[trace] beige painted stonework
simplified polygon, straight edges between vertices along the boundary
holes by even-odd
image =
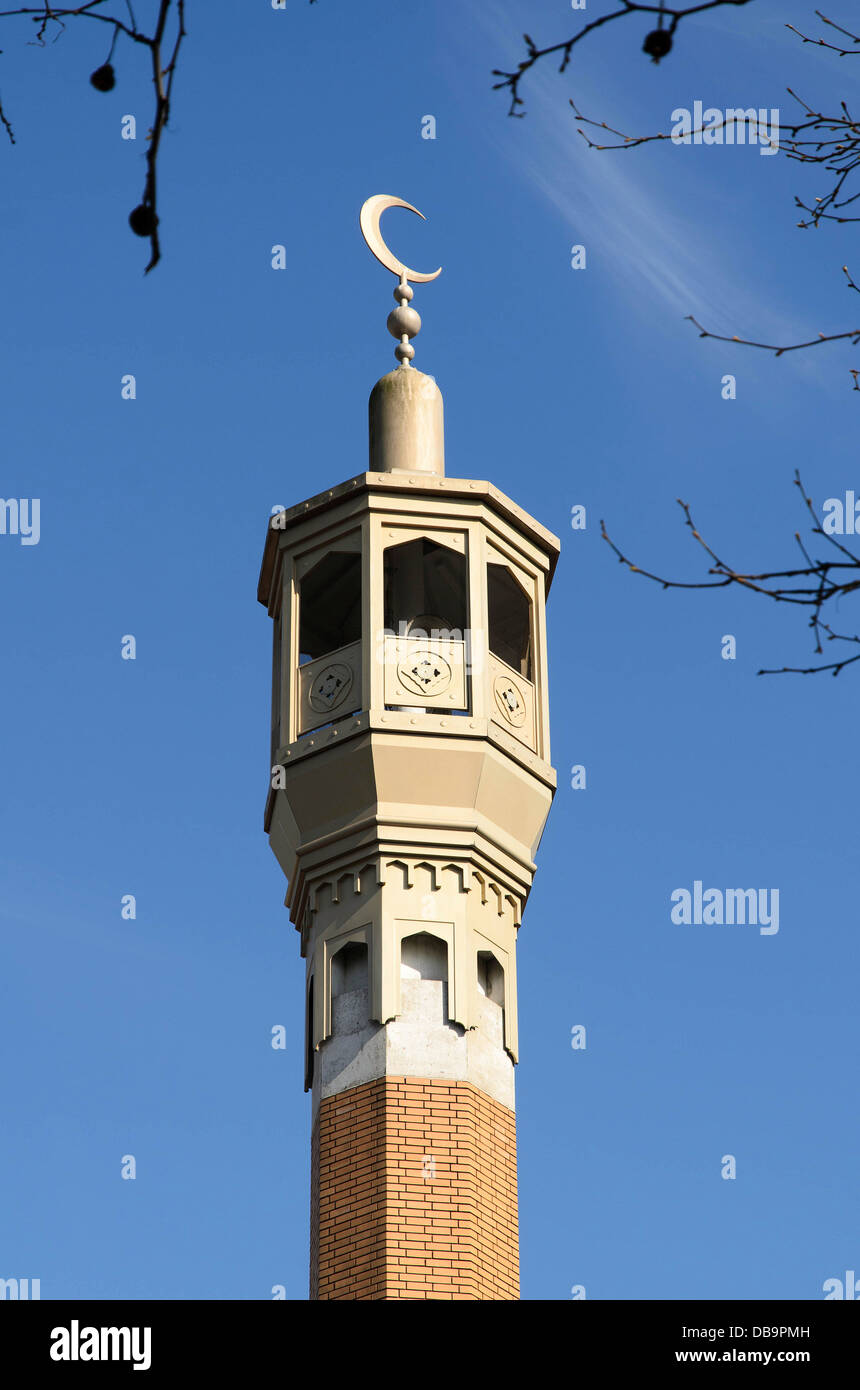
[[[369,401],[370,467],[372,471],[397,470],[444,474],[443,403],[441,393],[433,378],[414,369],[398,368],[381,378],[374,388]]]
[[[289,882],[286,904],[301,934],[309,988],[309,1046],[316,1051],[331,1037],[331,961],[344,944],[360,941],[367,949],[370,1019],[382,1026],[401,1016],[400,942],[420,929],[446,943],[448,1024],[473,1031],[482,1005],[478,985],[479,953],[492,954],[504,974],[504,1052],[517,1060],[516,937],[535,869],[534,859],[556,784],[549,756],[544,604],[558,550],[557,539],[489,484],[391,472],[363,475],[271,519],[258,594],[278,625],[280,682],[274,697],[275,763],[265,820],[271,844]],[[433,548],[431,558],[461,575],[467,624],[440,637],[392,632],[385,626],[386,552],[423,543]],[[299,663],[302,584],[318,564],[360,555],[361,630],[357,640]],[[489,565],[529,613],[528,677],[491,651]]]

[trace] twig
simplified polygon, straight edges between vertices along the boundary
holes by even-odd
[[[843,641],[860,645],[860,636],[836,633],[821,617],[823,607],[835,599],[860,591],[860,557],[832,534],[825,531],[796,469],[794,479],[813,522],[812,532],[834,547],[842,559],[813,560],[797,533],[795,537],[806,562],[805,567],[753,574],[740,572],[721,559],[695,526],[689,504],[677,499],[692,537],[705,552],[711,562],[708,572],[714,579],[695,582],[673,580],[644,569],[632,562],[609,536],[604,520],[600,522],[602,536],[619,560],[633,573],[637,573],[661,585],[663,589],[686,589],[725,588],[733,584],[776,601],[811,608],[810,626],[814,634],[815,655],[823,654],[822,635],[826,641]],[[830,669],[834,675],[860,659],[859,654],[833,662],[805,668],[784,667],[779,670],[760,670],[758,674],[794,673],[811,674]]]
[[[520,85],[526,73],[539,61],[548,56],[561,55],[559,72],[564,73],[570,63],[574,48],[591,33],[611,22],[638,13],[657,15],[659,29],[664,29],[671,48],[671,41],[681,21],[687,17],[705,12],[724,5],[739,7],[748,4],[752,0],[709,0],[684,8],[668,8],[662,3],[640,3],[636,0],[619,0],[620,8],[587,23],[569,39],[540,48],[528,34],[523,35],[528,54],[513,73],[495,68],[491,74],[504,80],[492,85],[494,90],[508,89],[511,94],[508,115],[523,116],[525,112],[517,109],[525,104],[519,93]]]
[[[40,7],[27,5],[0,11],[0,19],[28,16],[37,24],[36,42],[43,45],[49,26],[56,26],[60,37],[69,19],[91,19],[110,26],[113,32],[108,62],[112,57],[117,38],[121,35],[149,50],[155,94],[155,107],[146,156],[146,180],[141,205],[149,214],[149,228],[144,233],[150,240],[150,257],[144,273],[148,274],[161,258],[157,204],[157,164],[162,135],[168,123],[179,52],[187,32],[185,22],[185,0],[176,0],[176,33],[170,58],[165,65],[162,52],[167,26],[174,0],[160,0],[152,34],[140,31],[131,0],[125,0],[128,20],[111,13],[101,12],[109,0],[90,0],[76,6],[55,6],[46,0]],[[12,127],[0,102],[0,120],[12,143],[16,141]]]

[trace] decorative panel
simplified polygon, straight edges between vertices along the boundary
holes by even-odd
[[[531,682],[490,653],[488,660],[488,674],[490,690],[490,718],[530,748],[536,751],[535,708],[535,687]]]
[[[385,637],[383,651],[385,668],[384,701],[386,705],[407,707],[460,710],[467,708],[465,645],[463,641],[429,638]]]
[[[299,704],[298,733],[303,734],[346,715],[361,706],[361,642],[358,641],[306,663],[299,668]]]

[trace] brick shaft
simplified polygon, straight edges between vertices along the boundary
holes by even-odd
[[[311,1248],[311,1298],[322,1300],[515,1300],[519,1298],[518,1228],[515,1113],[468,1083],[392,1077],[384,1077],[321,1100],[312,1138]]]

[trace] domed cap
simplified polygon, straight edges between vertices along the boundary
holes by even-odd
[[[434,379],[412,367],[403,365],[384,376],[374,386],[369,399],[369,472],[410,472],[444,476],[444,436],[442,395]]]

